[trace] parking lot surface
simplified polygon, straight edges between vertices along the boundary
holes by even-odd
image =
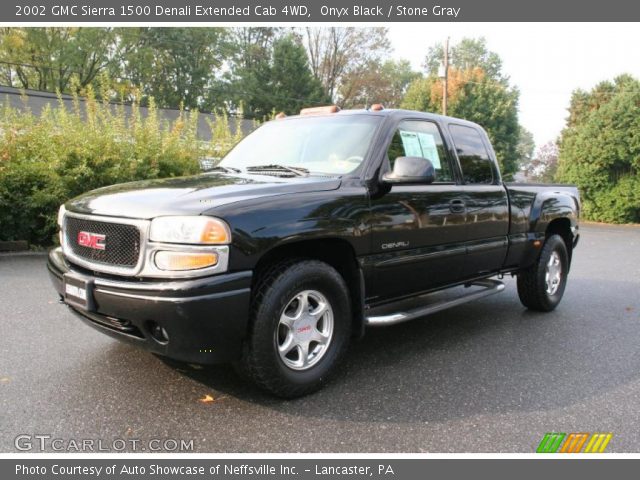
[[[519,304],[514,280],[508,278],[506,292],[405,324],[368,331],[363,340],[353,345],[342,369],[322,392],[288,402],[268,396],[242,380],[228,366],[200,367],[169,362],[98,333],[80,322],[58,301],[47,274],[44,255],[0,256],[0,452],[16,452],[15,439],[20,435],[46,435],[63,440],[57,446],[73,452],[73,441],[102,440],[102,448],[121,447],[114,439],[135,440],[136,447],[163,446],[165,440],[191,440],[195,452],[534,452],[545,432],[613,432],[607,452],[640,452],[640,227],[584,226],[563,302],[556,311],[546,314],[529,312]],[[32,451],[40,451],[35,440]]]

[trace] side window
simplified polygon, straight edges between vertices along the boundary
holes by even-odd
[[[390,164],[391,171],[396,158],[402,156],[422,157],[431,161],[435,168],[436,176],[436,182],[451,182],[453,179],[445,148],[439,131],[436,125],[431,122],[410,120],[401,122],[393,137],[387,153]]]
[[[449,125],[449,129],[452,136],[462,171],[463,178],[465,183],[478,184],[493,184],[493,172],[492,161],[479,133],[476,129],[470,127],[458,125]]]

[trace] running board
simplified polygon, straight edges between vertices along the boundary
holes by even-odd
[[[369,326],[382,326],[400,323],[431,314],[491,295],[498,293],[504,290],[505,286],[503,282],[496,280],[487,279],[473,282],[468,286],[483,287],[482,290],[475,291],[450,300],[442,300],[426,306],[420,307],[403,312],[398,312],[386,315],[365,317],[365,324]]]

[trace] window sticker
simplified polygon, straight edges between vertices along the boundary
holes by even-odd
[[[401,136],[403,144],[405,156],[412,157],[423,157],[420,141],[417,135],[413,132],[404,131],[400,131]]]
[[[439,170],[442,168],[436,144],[433,135],[428,133],[418,132],[418,137],[422,151],[422,157],[428,159],[433,163],[434,168]]]

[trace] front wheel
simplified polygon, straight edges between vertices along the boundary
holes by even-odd
[[[252,321],[248,339],[243,353],[242,368],[260,386],[281,397],[291,398],[310,393],[320,388],[334,369],[345,351],[350,337],[351,323],[351,309],[347,286],[343,278],[334,268],[323,262],[312,260],[284,263],[271,269],[258,284],[252,307]]]
[[[547,238],[537,261],[532,266],[518,274],[517,284],[519,297],[523,305],[530,309],[545,312],[553,310],[561,301],[566,285],[569,264],[567,248],[561,236],[557,235],[552,235]]]

